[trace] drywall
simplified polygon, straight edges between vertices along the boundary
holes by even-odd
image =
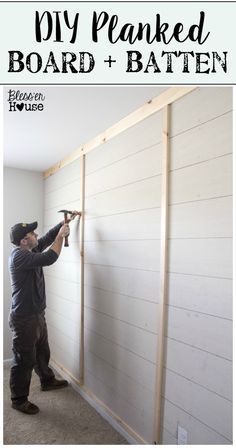
[[[162,443],[177,444],[177,424],[187,429],[189,444],[226,444],[232,442],[232,271],[232,158],[232,90],[228,88],[200,88],[180,99],[171,106],[170,149],[169,245],[167,322],[162,411]],[[86,155],[85,204],[85,386],[142,440],[153,444],[154,438],[156,355],[158,332],[158,312],[160,256],[161,184],[162,162],[161,158],[163,114],[160,110]],[[78,235],[78,225],[74,222],[71,226],[70,249],[64,249],[57,264],[45,269],[48,301],[47,317],[53,358],[77,379],[79,374],[80,302],[80,259]],[[61,208],[80,208],[80,158],[45,180],[45,231],[57,221],[57,210]]]
[[[37,220],[39,225],[38,229],[40,234],[42,230],[43,216],[43,199],[44,195],[43,188],[44,187],[42,175],[41,173],[5,167],[4,172],[3,198],[4,204],[3,227],[4,239],[4,359],[8,359],[12,357],[11,346],[11,333],[8,327],[8,317],[11,301],[11,292],[10,281],[8,271],[8,258],[12,248],[9,238],[9,231],[11,226],[18,222],[31,222]]]

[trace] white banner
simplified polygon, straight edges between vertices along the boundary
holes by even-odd
[[[235,26],[236,8],[235,2],[141,2],[0,2],[0,52],[1,56],[0,84],[123,84],[196,84],[200,85],[213,84],[231,85],[236,83],[236,66],[234,30]]]

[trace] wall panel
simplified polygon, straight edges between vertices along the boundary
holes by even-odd
[[[188,432],[188,440],[190,444],[199,443],[213,444],[230,443],[232,435],[232,285],[232,110],[231,89],[207,88],[197,90],[190,95],[177,101],[172,107],[171,122],[170,183],[169,214],[170,220],[168,306],[165,391],[163,403],[164,417],[164,426],[175,438],[178,421]]]
[[[229,444],[232,440],[232,88],[198,88],[170,105],[169,234],[167,316],[165,336],[164,385],[162,393],[162,443],[176,444],[178,423],[188,431],[188,444]],[[122,421],[148,443],[154,443],[156,360],[158,337],[158,306],[160,295],[160,277],[162,145],[163,110],[142,121],[86,154],[85,174],[84,291],[85,370],[84,385]],[[64,249],[57,263],[45,269],[47,286],[49,333],[53,357],[78,379],[80,371],[80,293],[81,289],[79,227],[74,221],[71,225],[70,248]],[[45,180],[45,231],[58,220],[57,211],[61,208],[80,209],[80,158]]]

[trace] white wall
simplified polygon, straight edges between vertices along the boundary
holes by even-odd
[[[165,378],[163,393],[163,444],[177,444],[177,423],[188,430],[188,444],[227,444],[232,442],[232,253],[232,88],[200,88],[171,105],[170,232],[168,318],[166,337]],[[86,155],[85,286],[85,386],[134,431],[149,443],[153,443],[155,377],[158,325],[160,226],[162,112],[159,112]],[[77,378],[79,370],[79,324],[80,302],[78,228],[72,225],[70,249],[64,249],[58,262],[45,270],[47,279],[48,315],[49,333],[53,357]],[[79,208],[79,159],[45,181],[45,230],[54,224],[58,207]]]
[[[11,333],[8,327],[8,317],[11,301],[11,290],[8,269],[8,259],[12,246],[9,239],[9,231],[11,226],[18,222],[31,222],[37,220],[39,224],[38,230],[40,234],[42,229],[43,209],[43,178],[41,173],[5,167],[4,170],[3,201],[4,211],[3,215],[4,221],[3,225],[4,225],[3,233],[4,237],[4,285],[4,359],[8,359],[12,357],[11,346]]]

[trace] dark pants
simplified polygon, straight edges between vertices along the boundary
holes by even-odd
[[[11,313],[9,317],[9,324],[13,334],[13,360],[11,370],[10,378],[11,398],[13,402],[22,403],[28,398],[31,379],[33,368],[38,375],[42,384],[47,384],[54,380],[54,373],[49,367],[50,352],[48,340],[47,328],[45,318],[45,312],[26,317],[16,317]]]

